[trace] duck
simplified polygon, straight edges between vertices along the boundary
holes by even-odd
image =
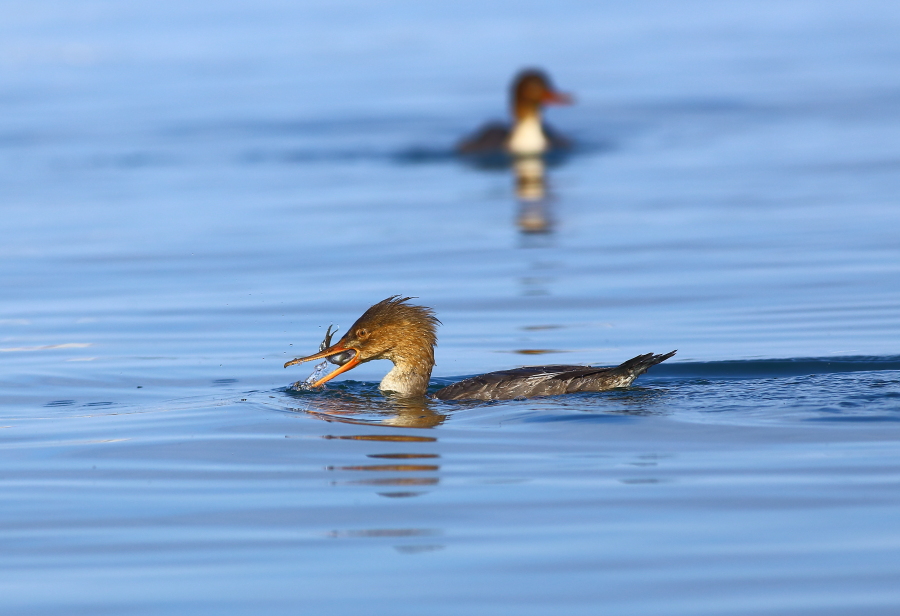
[[[566,105],[572,103],[572,97],[555,89],[548,75],[543,71],[534,68],[521,71],[515,78],[511,87],[511,108],[513,120],[512,126],[499,122],[489,123],[473,135],[458,143],[456,149],[458,153],[469,155],[484,155],[506,153],[515,157],[524,156],[540,156],[552,150],[565,150],[571,148],[571,142],[554,131],[542,121],[541,113],[544,106],[554,104]]]
[[[330,359],[340,367],[310,385],[316,388],[363,363],[383,359],[391,360],[393,367],[379,384],[380,390],[407,398],[426,398],[435,361],[434,348],[437,343],[437,327],[441,324],[432,309],[408,303],[414,298],[395,295],[374,304],[359,317],[339,341],[309,356],[296,358],[285,363],[284,367],[321,359]],[[599,392],[628,386],[651,367],[675,355],[676,351],[663,354],[648,353],[636,356],[615,367],[597,367],[581,365],[556,365],[523,367],[493,372],[464,379],[434,392],[431,397],[440,400],[478,400],[482,401],[520,399],[583,392]]]

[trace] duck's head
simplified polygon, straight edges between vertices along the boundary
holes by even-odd
[[[362,363],[380,359],[389,359],[397,366],[401,365],[430,374],[434,361],[434,347],[436,343],[436,327],[440,323],[430,308],[408,304],[409,297],[392,296],[370,307],[350,328],[338,342],[312,355],[295,359],[285,363],[285,368],[295,364],[341,355],[343,365],[313,384],[317,387]]]
[[[543,71],[536,69],[526,69],[519,73],[512,84],[511,93],[513,112],[516,118],[521,118],[529,115],[538,114],[542,106],[553,104],[572,104],[572,96],[555,90],[549,77]]]

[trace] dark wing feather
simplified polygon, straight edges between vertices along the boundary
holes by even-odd
[[[676,353],[674,351],[667,354],[644,354],[631,359],[616,367],[597,367],[573,365],[536,366],[494,372],[465,379],[436,392],[433,397],[444,400],[499,400],[545,396],[586,391],[601,391],[630,385],[633,380],[652,366],[664,361]]]
[[[457,152],[464,154],[484,154],[504,152],[510,131],[508,126],[500,122],[492,122],[483,127],[473,135],[459,142],[456,147]]]

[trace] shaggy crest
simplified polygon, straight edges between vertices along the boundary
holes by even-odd
[[[352,337],[361,340],[368,340],[373,332],[380,332],[389,331],[393,333],[398,331],[401,338],[416,339],[432,349],[437,343],[436,327],[442,323],[436,318],[433,310],[427,307],[414,305],[407,303],[413,297],[403,297],[396,295],[387,298],[375,304],[365,311],[349,329],[346,337]]]

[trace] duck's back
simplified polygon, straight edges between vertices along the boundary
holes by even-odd
[[[597,367],[574,365],[561,365],[526,367],[489,373],[465,379],[442,389],[434,394],[435,398],[445,400],[501,400],[547,396],[588,391],[602,391],[630,385],[633,380],[648,369],[674,355],[674,351],[666,354],[644,354],[631,359],[616,367]]]
[[[508,126],[501,122],[492,122],[484,126],[475,133],[459,142],[456,148],[460,154],[475,154],[498,153],[505,151],[507,142],[510,134],[510,130]]]

